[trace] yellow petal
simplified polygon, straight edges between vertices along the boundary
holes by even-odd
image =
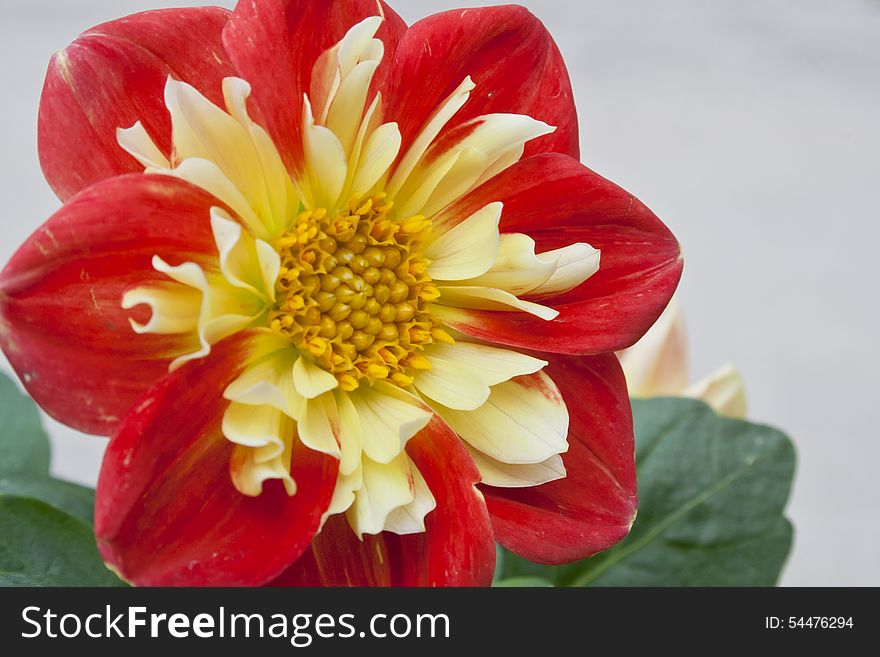
[[[222,433],[230,441],[239,445],[251,447],[262,447],[271,446],[271,450],[265,456],[264,460],[275,457],[283,451],[285,430],[291,431],[292,426],[280,410],[269,405],[254,405],[231,402],[224,413],[222,421]]]
[[[315,109],[317,122],[333,130],[349,155],[360,125],[365,103],[373,75],[384,55],[384,44],[374,37],[383,20],[381,16],[371,16],[351,27],[340,41],[321,55],[313,68],[309,95]]]
[[[326,125],[337,137],[343,146],[345,153],[350,154],[359,129],[368,92],[373,76],[379,65],[382,55],[382,41],[374,40],[378,47],[369,55],[377,58],[358,63],[349,74],[343,78],[333,101],[327,118]]]
[[[466,163],[473,163],[475,157],[478,161],[477,165],[484,160],[483,156],[473,149],[459,150],[444,158],[429,170],[418,175],[414,172],[410,180],[400,191],[395,198],[400,216],[412,216],[422,212],[437,187],[458,163],[460,159]]]
[[[554,131],[553,127],[525,115],[509,114],[489,114],[474,119],[460,128],[464,137],[454,144],[439,142],[426,152],[400,189],[398,196],[404,215],[420,213],[430,217],[481,183],[516,161],[522,153],[525,142]]]
[[[267,405],[251,405],[232,402],[223,415],[222,428],[224,436],[236,445],[230,460],[230,471],[234,485],[238,490],[247,495],[256,496],[262,492],[263,483],[269,479],[281,479],[289,495],[294,495],[296,488],[290,473],[290,465],[293,431],[293,422],[276,409]]]

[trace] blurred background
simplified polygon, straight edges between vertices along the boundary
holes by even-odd
[[[798,448],[799,468],[789,512],[796,527],[795,547],[783,578],[783,585],[880,585],[880,518],[875,474],[880,457],[880,432],[871,424],[878,393],[880,296],[875,256],[880,235],[880,1],[871,0],[519,0],[548,25],[570,69],[579,112],[583,162],[638,196],[670,226],[684,246],[686,268],[679,295],[688,322],[692,379],[704,376],[726,361],[735,362],[745,378],[752,419],[780,427],[791,435]],[[205,4],[180,0],[1,0],[0,5],[0,121],[3,147],[0,153],[0,261],[5,264],[17,246],[60,205],[42,178],[36,153],[36,117],[44,72],[51,54],[96,23],[150,8]],[[105,440],[78,434],[46,418],[54,444],[53,473],[81,483],[94,484]],[[460,0],[390,0],[409,23],[428,14],[468,4]]]

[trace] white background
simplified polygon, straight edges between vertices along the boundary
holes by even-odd
[[[876,343],[878,314],[877,253],[880,230],[880,1],[868,0],[522,0],[552,31],[568,63],[581,119],[583,162],[640,196],[672,228],[684,245],[686,269],[680,295],[689,321],[693,376],[701,376],[728,360],[736,362],[746,378],[753,419],[782,427],[794,437],[799,451],[799,472],[790,511],[796,527],[796,546],[783,581],[787,585],[880,585],[880,528],[875,480],[880,444],[876,423],[880,352]],[[5,262],[23,240],[59,206],[42,177],[37,160],[35,128],[40,89],[48,57],[93,24],[144,9],[198,3],[179,0],[0,0],[0,200],[0,261]],[[79,435],[47,419],[55,446],[53,468],[58,475],[93,484],[105,441]],[[409,23],[427,14],[461,5],[462,0],[391,0]]]

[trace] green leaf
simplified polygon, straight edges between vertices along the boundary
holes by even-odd
[[[636,452],[640,505],[639,514],[629,536],[616,546],[596,557],[565,566],[549,567],[532,564],[509,553],[505,555],[503,576],[538,576],[563,586],[774,586],[791,548],[792,526],[782,515],[790,492],[794,470],[794,450],[789,438],[774,429],[740,420],[719,417],[700,401],[671,398],[634,401]]]
[[[553,587],[553,584],[548,580],[538,577],[513,577],[499,580],[493,583],[493,587],[513,587],[536,588],[540,588]]]
[[[105,567],[97,550],[90,525],[39,500],[0,495],[0,536],[4,537],[0,545],[0,586],[124,586],[122,582]]]
[[[50,447],[48,438],[43,429],[37,408],[30,398],[20,392],[15,383],[8,377],[0,372],[0,477],[23,474],[48,476]]]
[[[0,493],[25,498],[35,498],[51,505],[92,525],[94,521],[95,490],[86,487],[49,477],[23,476],[0,478]]]

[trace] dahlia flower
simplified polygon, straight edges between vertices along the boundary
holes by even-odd
[[[731,363],[727,363],[702,379],[689,383],[687,357],[687,343],[684,318],[677,299],[673,298],[654,325],[636,344],[618,354],[627,382],[631,398],[648,398],[662,396],[679,396],[698,399],[712,407],[718,414],[736,418],[745,418],[747,414],[747,403],[744,382],[737,368]]]
[[[511,6],[445,12],[407,26],[385,3],[374,0],[244,0],[231,12],[217,7],[146,12],[94,27],[52,58],[39,114],[39,151],[45,176],[64,204],[19,250],[0,276],[2,347],[30,394],[49,414],[82,431],[112,436],[102,466],[96,500],[96,538],[107,565],[138,585],[485,585],[493,577],[495,541],[532,560],[559,564],[608,548],[629,531],[637,506],[631,415],[624,376],[613,352],[633,344],[659,316],[681,277],[680,247],[665,226],[636,198],[579,164],[577,118],[564,63],[545,27],[525,9]]]

